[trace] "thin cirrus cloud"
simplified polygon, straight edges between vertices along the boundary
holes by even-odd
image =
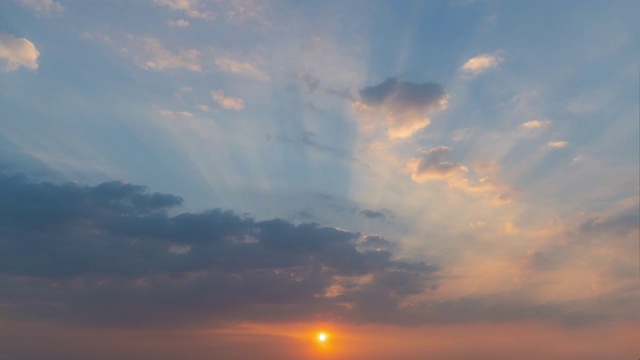
[[[216,16],[215,12],[202,9],[201,3],[197,0],[154,0],[154,4],[161,6],[166,7],[174,11],[179,11],[183,13],[187,16],[191,18],[196,18],[206,20],[213,20]]]
[[[18,0],[22,5],[32,10],[37,14],[47,16],[59,16],[64,12],[64,8],[59,2],[51,0]]]
[[[175,53],[167,49],[158,39],[151,37],[140,37],[128,35],[129,46],[124,51],[132,57],[135,64],[144,69],[150,70],[185,69],[194,72],[201,72],[202,68],[200,61],[201,56],[200,52],[194,49],[181,50]]]
[[[552,148],[557,148],[557,149],[566,147],[568,144],[568,142],[566,141],[552,141],[547,143],[547,145]]]
[[[193,114],[187,111],[173,111],[166,109],[158,109],[157,112],[162,116],[171,119],[181,119],[179,118],[185,119],[192,118]]]
[[[38,69],[38,60],[40,53],[32,42],[25,38],[18,38],[11,34],[0,32],[0,67],[4,61],[5,65],[1,69],[6,72],[17,71],[21,66],[32,70]]]
[[[470,59],[465,62],[461,68],[461,70],[465,75],[472,76],[476,76],[481,74],[489,70],[498,66],[503,60],[498,54],[481,54]]]
[[[531,121],[524,122],[521,126],[526,129],[535,129],[544,128],[550,125],[551,122],[548,120],[529,120]]]
[[[397,78],[391,77],[379,84],[364,88],[359,91],[359,100],[354,104],[356,108],[364,110],[369,113],[379,113],[385,117],[389,138],[407,138],[430,124],[429,115],[439,110],[447,109],[448,103],[448,96],[441,85],[432,82],[418,83],[407,81],[402,81]]]
[[[237,61],[233,59],[229,58],[219,58],[215,60],[215,63],[220,70],[224,72],[236,74],[252,78],[259,80],[264,81],[270,80],[270,77],[250,63],[246,62]]]
[[[187,27],[191,24],[189,22],[183,19],[179,19],[177,20],[168,20],[167,23],[171,28],[182,28]]]
[[[224,92],[220,90],[212,91],[211,95],[212,99],[220,106],[225,109],[232,110],[242,110],[244,107],[244,103],[243,99],[229,96],[226,96]]]

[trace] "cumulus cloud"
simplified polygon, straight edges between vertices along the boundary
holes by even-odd
[[[407,166],[411,173],[411,178],[415,181],[421,183],[434,179],[448,179],[466,173],[468,170],[464,165],[445,161],[450,155],[452,149],[446,146],[440,146],[427,150],[421,150],[418,157],[410,159]]]
[[[158,70],[178,69],[181,68],[194,72],[201,72],[202,68],[200,63],[201,53],[194,49],[180,50],[176,53],[166,49],[159,40],[151,37],[136,37],[131,35],[127,37],[131,45],[123,50],[132,57],[135,64],[145,69]]]
[[[215,63],[221,71],[241,75],[259,80],[264,81],[270,80],[270,77],[258,69],[253,65],[247,62],[242,62],[238,61],[228,58],[220,58],[215,60]]]
[[[14,71],[20,68],[21,66],[34,70],[38,69],[38,62],[39,52],[32,42],[25,38],[18,38],[10,34],[0,32],[0,61],[5,62],[4,67],[1,69],[6,72]]]
[[[138,325],[184,321],[190,323],[223,320],[298,321],[321,318],[349,319],[362,322],[381,321],[401,323],[410,318],[409,309],[401,305],[408,296],[425,291],[425,283],[437,268],[426,263],[395,259],[392,252],[393,246],[383,238],[308,223],[296,224],[280,219],[258,221],[218,209],[194,213],[177,211],[183,200],[175,195],[147,192],[143,186],[111,181],[93,187],[74,184],[33,183],[21,176],[0,176],[0,262],[0,289],[11,287],[11,291],[0,291],[0,301],[10,315],[38,317],[42,314],[67,320],[120,325],[134,323]]]
[[[503,60],[501,57],[496,54],[481,54],[470,59],[465,62],[461,68],[461,71],[465,74],[471,76],[476,76],[490,69],[497,67]]]
[[[396,78],[390,78],[379,84],[364,88],[359,91],[360,100],[355,103],[356,108],[379,111],[385,116],[388,129],[388,135],[392,138],[407,138],[430,124],[429,114],[439,110],[446,109],[448,96],[441,85],[432,82],[416,83],[405,81],[401,81]]]
[[[565,141],[552,141],[547,143],[547,145],[552,148],[563,148],[567,146],[569,142]]]
[[[457,188],[471,194],[480,194],[484,196],[489,196],[492,203],[496,205],[503,205],[512,201],[514,190],[510,187],[499,184],[494,175],[488,176],[484,176],[478,179],[472,179],[468,168],[462,164],[447,161],[453,149],[444,145],[426,150],[420,150],[419,155],[410,159],[407,164],[406,169],[410,172],[412,180],[418,183],[423,183],[433,180],[446,180],[450,187]],[[483,164],[480,164],[480,169],[475,169],[475,173],[491,172],[490,168]],[[499,167],[493,165],[493,170]]]
[[[526,129],[535,129],[544,128],[548,126],[551,122],[548,120],[529,120],[531,121],[524,122],[521,126]]]
[[[64,10],[63,6],[59,3],[55,1],[51,0],[18,0],[21,4],[30,9],[38,14],[46,16],[57,16],[61,15]]]
[[[237,98],[225,95],[223,91],[218,90],[211,93],[212,99],[220,106],[225,109],[238,110],[242,110],[244,107],[244,102],[241,98]]]
[[[215,17],[215,12],[202,9],[202,7],[199,0],[154,0],[155,4],[166,7],[174,11],[178,11],[182,12],[187,16],[193,18],[197,18],[207,20],[213,20]]]

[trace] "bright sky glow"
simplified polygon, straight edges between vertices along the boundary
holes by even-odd
[[[332,359],[366,360],[439,358],[444,360],[501,358],[565,360],[637,359],[640,352],[640,109],[640,3],[636,1],[432,1],[148,0],[134,1],[10,0],[0,2],[0,334],[0,358],[120,359],[181,358],[308,360],[330,355]]]

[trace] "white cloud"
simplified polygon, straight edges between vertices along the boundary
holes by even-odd
[[[187,16],[193,18],[198,18],[206,20],[213,20],[215,17],[215,13],[211,11],[202,10],[200,4],[199,0],[154,0],[155,4],[167,7],[174,11],[179,11],[183,12]]]
[[[465,62],[461,69],[463,73],[474,76],[478,75],[488,70],[496,67],[503,59],[496,54],[482,54],[472,58]]]
[[[130,54],[137,65],[145,69],[161,70],[183,68],[195,72],[201,72],[202,68],[200,64],[200,52],[194,49],[180,50],[177,54],[170,51],[163,46],[158,39],[147,37],[135,37],[130,35],[131,47],[124,49],[125,53]]]
[[[168,20],[167,23],[170,26],[168,27],[174,28],[176,27],[181,28],[187,27],[191,24],[189,22],[183,19],[180,19],[176,20]]]
[[[566,141],[552,141],[548,143],[548,146],[554,148],[563,148],[567,146],[568,144],[568,142]]]
[[[47,16],[60,16],[64,10],[63,6],[59,3],[55,1],[51,0],[17,0],[26,7],[39,14]]]
[[[223,91],[213,91],[211,94],[213,100],[218,104],[225,109],[240,110],[244,108],[244,103],[243,99],[226,96]]]
[[[538,120],[531,120],[522,124],[522,127],[528,129],[535,129],[547,127],[551,122],[547,120],[542,120],[544,121]]]
[[[264,81],[270,80],[270,77],[261,71],[251,64],[246,62],[240,62],[232,59],[226,58],[220,58],[215,60],[215,64],[217,65],[219,69],[225,72],[237,74],[253,78]]]
[[[17,38],[11,34],[0,32],[0,59],[6,62],[2,70],[6,72],[15,71],[21,66],[34,70],[38,69],[38,62],[39,52],[31,41],[25,38]]]
[[[193,114],[189,112],[185,111],[173,111],[166,109],[158,109],[157,112],[164,117],[172,119],[187,119],[193,117]]]

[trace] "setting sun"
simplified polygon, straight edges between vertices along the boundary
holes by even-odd
[[[325,342],[326,341],[328,337],[326,333],[319,333],[317,337],[318,341],[323,342]]]

